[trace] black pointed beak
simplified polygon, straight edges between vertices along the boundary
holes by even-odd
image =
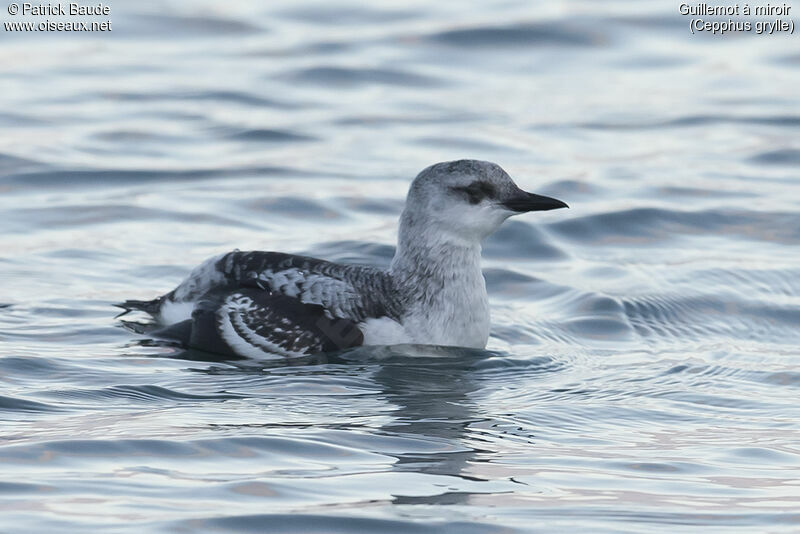
[[[513,198],[507,200],[502,203],[505,207],[513,211],[519,212],[540,211],[550,210],[569,207],[567,204],[557,199],[541,195],[534,194],[519,190]]]

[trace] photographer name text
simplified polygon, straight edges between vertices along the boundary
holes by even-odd
[[[7,13],[13,17],[108,17],[111,13],[111,6],[101,3],[87,5],[76,2],[39,4],[26,2],[22,3],[13,2],[7,5]],[[89,31],[109,32],[113,29],[111,20],[96,21],[78,20],[47,20],[12,20],[4,22],[5,31],[14,32]]]

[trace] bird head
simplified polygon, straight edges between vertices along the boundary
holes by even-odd
[[[415,226],[417,233],[426,229],[449,237],[453,240],[462,240],[468,243],[479,242],[497,230],[504,221],[512,216],[534,211],[542,211],[569,207],[563,202],[553,198],[527,192],[519,188],[505,171],[498,165],[490,162],[475,160],[459,160],[434,164],[420,172],[410,187],[404,212],[401,221],[401,226]]]

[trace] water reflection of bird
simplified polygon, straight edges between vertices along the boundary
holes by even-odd
[[[488,299],[480,265],[482,240],[494,232],[510,216],[526,212],[568,207],[562,201],[522,191],[502,168],[493,163],[473,160],[461,160],[436,164],[423,170],[412,183],[401,219],[396,253],[388,270],[365,266],[339,264],[302,256],[273,252],[231,252],[202,262],[176,289],[152,301],[130,300],[118,305],[127,311],[140,310],[150,313],[164,327],[159,334],[180,340],[186,346],[225,355],[264,358],[312,354],[361,345],[385,345],[403,343],[445,345],[483,348],[487,343],[490,325]]]
[[[458,504],[468,502],[473,492],[483,492],[482,479],[471,472],[471,465],[480,453],[491,451],[475,448],[475,440],[470,439],[470,426],[487,419],[473,397],[481,388],[481,383],[476,378],[476,366],[496,355],[488,351],[475,349],[407,345],[390,347],[358,347],[332,356],[331,363],[369,365],[376,371],[369,375],[381,397],[393,406],[392,418],[380,427],[380,434],[391,448],[381,451],[398,459],[392,466],[393,471],[437,476],[436,484],[428,487],[428,491],[393,494],[393,504]],[[424,479],[419,484],[424,487],[431,479]],[[487,449],[491,449],[491,443],[484,443]]]

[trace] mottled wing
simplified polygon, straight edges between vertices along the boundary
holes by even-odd
[[[363,335],[353,320],[329,317],[322,306],[302,302],[296,298],[256,288],[242,288],[228,293],[209,294],[198,302],[192,315],[192,327],[188,345],[193,348],[225,355],[243,356],[262,359],[279,356],[299,356],[334,351],[363,344]]]
[[[220,257],[216,263],[216,272],[221,274],[234,287],[256,287],[293,298],[302,303],[322,306],[330,318],[337,317],[361,321],[370,317],[395,316],[399,311],[392,308],[390,299],[382,299],[375,296],[386,296],[392,293],[391,280],[383,271],[370,267],[338,264],[309,257],[271,252],[242,252],[236,251]]]

